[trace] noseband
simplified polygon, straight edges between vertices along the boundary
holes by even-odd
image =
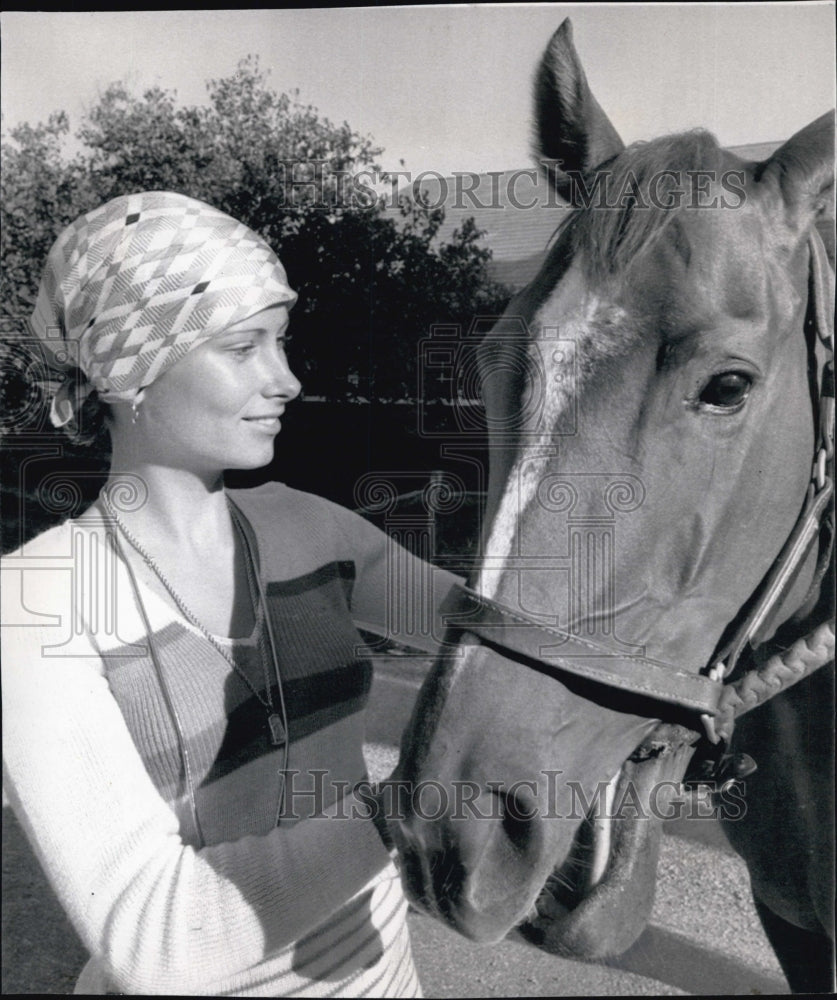
[[[835,412],[833,352],[834,310],[833,276],[820,235],[814,229],[810,238],[810,296],[808,314],[816,332],[811,353],[816,361],[818,431],[811,478],[803,510],[752,604],[723,650],[701,672],[687,672],[643,656],[626,656],[592,640],[539,622],[463,586],[454,587],[443,610],[447,624],[456,631],[472,634],[499,651],[557,677],[568,674],[612,688],[649,698],[669,706],[659,716],[673,715],[672,707],[698,715],[706,736],[712,745],[731,738],[735,718],[780,693],[834,659],[835,636],[833,620],[826,621],[782,652],[734,681],[727,681],[746,646],[757,647],[768,635],[815,541],[821,538],[820,553],[813,582],[803,606],[817,593],[830,563],[833,535],[834,416]]]

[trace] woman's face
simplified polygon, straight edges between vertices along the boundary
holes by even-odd
[[[273,459],[274,439],[281,427],[280,420],[286,404],[298,395],[302,386],[290,370],[285,351],[285,337],[290,317],[286,306],[278,306],[264,310],[227,328],[224,332],[195,348],[144,390],[135,429],[153,451],[156,461],[215,475],[224,469],[252,469],[264,466]]]

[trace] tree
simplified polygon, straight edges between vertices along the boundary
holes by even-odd
[[[33,126],[23,124],[11,132],[11,141],[3,144],[0,177],[0,250],[3,266],[0,276],[0,299],[5,329],[13,329],[30,311],[44,261],[56,234],[89,206],[83,191],[85,184],[84,169],[77,160],[67,162],[63,156],[63,143],[69,131],[68,117],[62,112],[55,112],[46,122]]]
[[[300,299],[292,315],[291,361],[308,394],[332,400],[397,400],[416,396],[418,343],[434,323],[458,323],[466,328],[475,312],[498,312],[508,293],[488,278],[489,257],[471,220],[446,243],[437,236],[444,215],[420,198],[402,198],[400,218],[386,213],[368,178],[386,185],[390,179],[376,164],[382,150],[347,124],[336,125],[299,101],[298,93],[276,94],[254,58],[246,58],[231,77],[209,81],[207,106],[181,106],[174,93],[155,86],[137,97],[119,82],[108,87],[71,137],[67,114],[56,111],[46,123],[20,125],[3,138],[0,225],[3,267],[0,282],[4,380],[0,395],[5,436],[37,430],[43,442],[54,433],[44,419],[44,391],[32,374],[40,359],[27,356],[26,328],[46,255],[57,234],[77,216],[116,196],[142,190],[174,190],[202,200],[231,214],[262,234],[280,256]],[[91,454],[70,446],[60,433],[54,434],[68,463],[107,467],[107,438],[101,438]],[[17,480],[17,458],[4,448],[4,484]]]
[[[108,87],[82,123],[76,137],[83,150],[70,159],[63,157],[62,143],[70,131],[66,115],[58,112],[45,124],[15,128],[2,149],[3,302],[5,319],[18,326],[29,312],[46,252],[58,232],[77,215],[118,195],[140,190],[175,190],[213,204],[259,231],[278,252],[301,299],[294,315],[295,353],[310,391],[331,398],[410,396],[415,392],[415,345],[433,322],[468,322],[474,309],[498,308],[508,293],[488,279],[489,251],[482,247],[472,219],[445,244],[436,238],[444,214],[418,199],[403,198],[400,226],[356,179],[365,172],[385,183],[389,178],[375,163],[382,150],[344,123],[338,126],[298,101],[298,95],[276,94],[254,58],[246,58],[230,78],[210,81],[208,106],[179,107],[174,93],[155,87],[136,98],[119,82]]]

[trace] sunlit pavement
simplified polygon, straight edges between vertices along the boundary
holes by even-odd
[[[672,923],[662,923],[683,887],[683,878],[671,880],[672,869],[688,870],[692,879],[718,887],[729,873],[715,869],[716,856],[706,848],[695,852],[682,838],[669,838],[665,846],[654,921],[629,953],[607,964],[588,965],[544,954],[529,946],[508,940],[494,946],[479,946],[464,940],[434,921],[413,914],[411,921],[414,954],[425,993],[427,997],[599,996],[654,995],[757,995],[789,993],[787,984],[761,931],[749,900],[721,901],[713,913],[691,909],[695,893],[685,895]],[[721,867],[739,866],[737,859],[728,857]]]
[[[559,959],[513,939],[489,947],[474,944],[429,918],[413,913],[410,918],[415,959],[426,997],[604,996],[697,994],[702,995],[747,995],[788,993],[787,986],[755,915],[743,864],[727,847],[714,823],[685,820],[663,840],[652,923],[629,953],[607,964],[590,965]],[[52,894],[9,808],[3,810],[3,993],[69,993],[86,957]],[[370,774],[379,777],[390,772],[396,757],[394,746],[367,746]]]
[[[732,853],[714,821],[685,820],[669,826],[662,846],[655,903],[649,928],[628,953],[606,964],[584,964],[557,958],[513,939],[491,946],[478,946],[432,920],[414,913],[410,916],[414,954],[425,995],[432,998],[546,996],[716,995],[759,995],[790,992],[755,915],[743,862]],[[86,957],[36,863],[19,827],[4,801],[3,846],[3,993],[70,993]],[[389,774],[397,759],[396,745],[422,672],[420,663],[399,661],[387,668],[377,664],[371,718],[385,720],[366,747],[370,776],[379,778]]]

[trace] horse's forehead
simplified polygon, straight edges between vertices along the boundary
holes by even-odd
[[[726,319],[750,321],[763,326],[772,324],[782,326],[798,304],[800,295],[788,276],[788,248],[777,231],[754,205],[739,210],[727,209],[683,212],[674,219],[647,254],[642,254],[627,272],[618,296],[629,311],[640,315],[664,335],[675,339],[693,332],[716,328]]]

